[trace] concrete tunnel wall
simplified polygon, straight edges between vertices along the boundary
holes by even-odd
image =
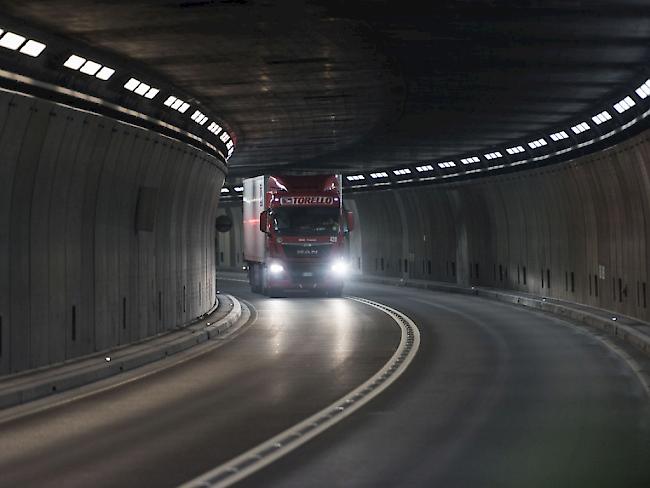
[[[225,177],[215,158],[191,146],[138,127],[43,100],[2,91],[0,101],[0,373],[14,372],[58,362],[151,336],[192,320],[210,310],[215,305],[215,223],[218,193]]]
[[[351,261],[356,271],[365,275],[429,280],[523,291],[590,305],[650,321],[649,302],[650,166],[650,130],[608,149],[561,164],[462,182],[349,194],[345,196],[346,205],[356,213],[357,228],[351,237]],[[228,249],[222,257],[221,266],[234,269],[242,265],[240,229],[219,237],[221,250]],[[225,210],[241,226],[240,209],[230,204]]]

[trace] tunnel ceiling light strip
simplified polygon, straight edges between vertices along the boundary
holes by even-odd
[[[398,176],[409,174],[411,174],[411,170],[408,168],[400,168],[402,169],[393,170],[393,173]]]
[[[615,110],[619,113],[622,113],[630,109],[632,106],[636,105],[636,103],[629,95],[614,105]]]
[[[237,192],[243,192],[243,186],[238,186],[233,188]]]
[[[497,151],[489,153],[483,155],[487,160],[491,160],[495,159],[500,158],[503,156],[501,152]]]
[[[375,172],[377,173],[372,173],[370,174],[371,178],[375,179],[380,178],[387,178],[388,176],[389,175],[385,172]]]
[[[441,168],[449,168],[454,167],[457,165],[452,161],[445,161],[447,162],[442,162],[438,163],[438,166]]]
[[[230,139],[230,137],[228,133],[224,131],[219,138],[223,143],[227,143]]]
[[[640,86],[635,90],[636,94],[642,99],[644,99],[650,95],[650,79],[648,79]]]
[[[363,175],[359,174],[360,175],[350,175],[346,177],[348,181],[356,181],[365,180],[365,178]]]
[[[476,163],[480,161],[480,160],[478,157],[474,156],[470,157],[461,159],[461,163],[465,165]]]
[[[222,131],[222,127],[218,124],[215,122],[210,122],[212,123],[208,126],[208,130],[214,134],[217,135]]]
[[[207,122],[208,118],[207,116],[198,110],[197,109],[191,117],[191,119],[195,121],[198,125],[203,125]]]
[[[20,48],[19,52],[32,57],[38,57],[46,47],[46,44],[30,39],[28,39],[16,33],[0,29],[0,47],[15,51]]]
[[[550,135],[550,137],[552,140],[557,142],[557,141],[569,138],[568,134],[564,131],[559,131],[561,132],[557,132]]]
[[[529,142],[528,143],[528,144],[531,149],[535,149],[547,145],[547,141],[543,138],[542,138]]]
[[[221,189],[221,193],[229,193],[230,191],[229,189],[224,187],[224,188]]]
[[[173,109],[181,113],[185,113],[190,106],[189,104],[178,98],[174,96],[170,96],[165,100],[164,105]]]
[[[43,43],[29,39],[23,46],[20,50],[20,53],[28,55],[32,57],[38,57],[43,51],[47,46]]]
[[[431,171],[434,169],[432,165],[424,165],[420,166],[417,166],[416,169],[419,172],[426,172]]]
[[[79,71],[90,76],[93,76],[104,81],[108,80],[115,73],[114,69],[106,66],[102,66],[101,64],[74,54],[73,54],[64,62],[63,66],[76,71]]]
[[[26,41],[26,38],[22,36],[12,32],[6,32],[0,39],[0,47],[15,51]]]
[[[586,122],[582,122],[570,128],[575,134],[579,134],[586,131],[590,129],[590,127]]]
[[[612,116],[605,110],[596,115],[592,117],[592,120],[598,125],[599,125],[612,119]]]
[[[130,78],[124,85],[124,88],[148,99],[153,99],[158,94],[160,90],[149,85],[134,78]]]
[[[506,149],[506,152],[511,155],[512,155],[524,152],[525,151],[524,147],[520,145],[521,146],[517,146],[511,147]]]

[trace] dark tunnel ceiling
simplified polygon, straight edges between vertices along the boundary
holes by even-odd
[[[650,4],[646,1],[489,1],[419,2],[322,0],[318,1],[210,1],[160,2],[142,1],[31,0],[27,2],[0,1],[5,13],[141,62],[203,102],[232,127],[239,142],[230,163],[234,174],[249,174],[286,165],[301,170],[374,168],[442,159],[510,141],[564,123],[630,85],[648,65],[650,49]]]

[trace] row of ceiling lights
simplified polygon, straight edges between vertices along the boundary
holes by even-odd
[[[10,31],[6,31],[0,28],[0,47],[14,51],[36,58],[47,48],[46,44]],[[83,57],[73,53],[62,65],[67,68],[104,81],[108,80],[115,74],[116,70],[100,63]],[[123,86],[126,90],[130,91],[147,99],[152,100],[160,93],[160,89],[151,86],[135,78],[131,77]],[[221,132],[220,140],[227,146],[228,152],[227,159],[231,157],[234,151],[234,144],[230,135],[219,126],[216,122],[212,122],[207,130],[217,136]],[[184,114],[191,105],[171,95],[165,100],[164,105]],[[191,118],[202,127],[208,121],[208,117],[197,110]]]
[[[614,110],[621,114],[638,104],[631,96],[627,96],[613,105]],[[590,118],[596,126],[614,120],[608,110],[604,110]],[[650,78],[635,90],[635,94],[639,99],[644,100],[650,96]],[[535,150],[547,146],[548,142],[544,136],[527,142],[528,150]],[[593,128],[587,121],[582,121],[571,127],[571,131],[576,135],[589,131]],[[556,142],[570,138],[565,129],[548,135],[552,142]],[[523,144],[505,148],[507,155],[516,155],[527,151]],[[504,157],[501,151],[493,151],[482,155],[487,161]],[[411,168],[398,168],[390,170],[397,177],[412,174]],[[481,160],[479,156],[469,156],[459,160],[464,165],[469,165],[477,163]],[[414,168],[420,173],[435,171],[434,164],[423,164]],[[443,161],[435,164],[439,169],[447,169],[456,167],[456,161]],[[387,171],[373,172],[369,175],[372,180],[389,178]],[[362,174],[346,175],[348,182],[356,182],[366,180],[366,176]]]

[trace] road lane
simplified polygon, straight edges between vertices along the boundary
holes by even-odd
[[[175,486],[229,459],[305,418],[333,402],[374,374],[392,354],[399,341],[400,332],[391,319],[378,310],[347,299],[269,299],[251,295],[240,284],[230,283],[229,291],[251,301],[257,311],[256,321],[243,333],[222,347],[179,365],[143,379],[43,412],[0,424],[0,486]]]
[[[550,316],[477,297],[364,284],[347,287],[347,292],[385,303],[406,313],[418,324],[422,340],[418,356],[396,385],[360,411],[310,443],[241,483],[244,487],[270,486],[293,487],[357,486],[524,487],[650,487],[650,421],[649,402],[643,386],[627,364],[593,336]]]

